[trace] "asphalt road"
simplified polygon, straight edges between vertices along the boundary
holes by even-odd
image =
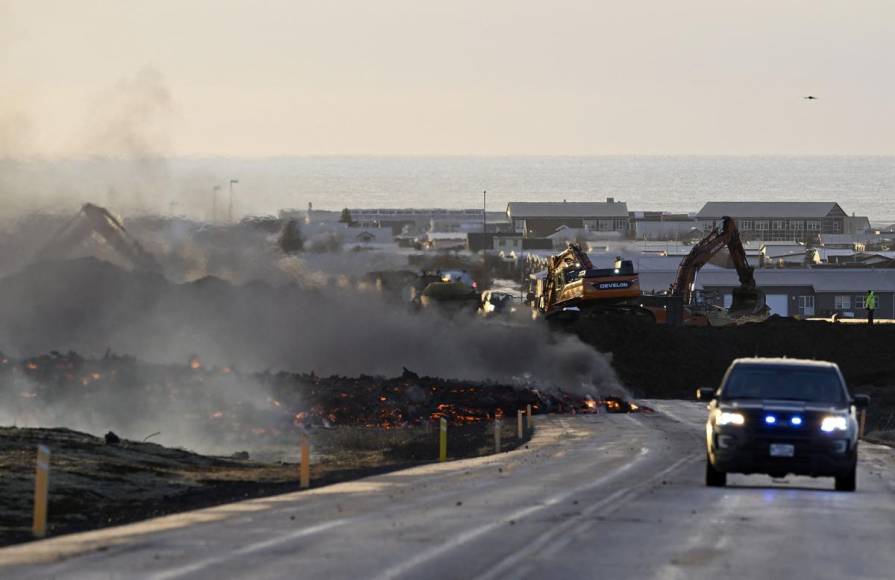
[[[427,466],[305,492],[233,504],[117,528],[67,536],[0,550],[0,578],[86,578],[217,579],[233,577],[272,578],[709,578],[892,578],[895,573],[895,451],[863,443],[857,493],[834,493],[831,479],[789,478],[777,482],[762,476],[730,476],[727,489],[704,487],[703,409],[689,402],[654,403],[661,412],[654,415],[604,415],[542,418],[530,447],[492,457]]]

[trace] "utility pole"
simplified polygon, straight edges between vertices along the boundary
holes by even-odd
[[[211,218],[212,224],[217,223],[217,197],[219,190],[220,192],[221,186],[219,185],[214,185],[212,193],[212,207]]]
[[[233,224],[233,185],[239,183],[239,179],[231,179],[229,182],[229,208],[228,219],[229,223]]]
[[[483,241],[482,239],[483,247],[483,257],[485,254],[486,249],[487,231],[487,219],[486,215],[487,201],[487,191],[483,189]]]

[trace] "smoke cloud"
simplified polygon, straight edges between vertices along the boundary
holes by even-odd
[[[619,386],[607,358],[572,337],[554,334],[541,325],[511,325],[467,317],[447,318],[430,311],[416,313],[383,300],[376,292],[339,287],[291,284],[275,286],[260,281],[238,286],[212,276],[188,284],[174,285],[157,275],[128,272],[90,258],[38,264],[0,281],[0,346],[17,357],[54,350],[100,353],[110,349],[158,362],[181,362],[191,353],[198,353],[210,363],[254,370],[283,369],[327,375],[400,374],[403,366],[422,374],[502,382],[527,382],[541,386],[597,392]]]
[[[405,367],[421,375],[555,389],[596,397],[624,393],[607,357],[571,336],[551,332],[542,324],[486,320],[471,314],[449,317],[433,310],[414,311],[410,305],[361,282],[367,271],[407,269],[406,256],[392,253],[360,252],[304,253],[286,257],[276,246],[277,231],[265,222],[211,228],[195,222],[147,217],[124,221],[127,228],[160,262],[165,274],[127,270],[128,264],[100,239],[90,238],[51,261],[29,261],[65,219],[38,214],[19,220],[17,229],[0,236],[6,248],[15,248],[16,261],[0,265],[0,338],[0,351],[18,360],[58,350],[101,359],[107,351],[134,356],[145,362],[130,378],[136,392],[114,391],[84,401],[77,390],[40,400],[39,413],[21,397],[40,389],[23,375],[0,375],[0,421],[22,425],[67,426],[99,433],[112,429],[127,437],[141,437],[158,430],[165,434],[157,441],[211,451],[241,443],[202,428],[208,421],[190,421],[191,414],[207,420],[209,409],[252,406],[270,410],[270,390],[251,377],[254,372],[275,371],[313,372],[320,376],[401,375]],[[166,396],[182,377],[166,377],[162,365],[184,363],[197,354],[206,366],[231,367],[238,372],[182,391],[176,400]]]

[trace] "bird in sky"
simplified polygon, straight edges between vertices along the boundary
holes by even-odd
[[[808,100],[818,100],[818,98],[812,95],[807,95],[809,96],[804,96],[803,99]]]

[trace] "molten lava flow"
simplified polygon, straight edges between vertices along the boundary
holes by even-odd
[[[78,386],[80,395],[98,401],[108,396],[130,393],[139,400],[183,406],[190,419],[204,422],[211,433],[246,439],[288,437],[298,429],[353,427],[396,429],[425,425],[443,419],[455,426],[488,422],[506,417],[515,418],[517,412],[530,406],[535,414],[592,413],[651,413],[651,409],[620,397],[587,395],[559,390],[542,391],[531,387],[477,383],[433,377],[421,377],[411,373],[391,379],[371,376],[348,377],[320,377],[313,374],[261,373],[245,377],[233,369],[208,370],[197,355],[186,358],[187,364],[162,366],[139,363],[135,359],[108,354],[101,359],[85,359],[71,352],[47,354],[11,362],[9,366],[0,365],[0,374],[22,370],[36,384],[16,399],[26,412],[29,405],[47,405],[71,395],[71,386]],[[262,406],[257,404],[259,391],[247,389],[236,397],[219,397],[217,389],[209,388],[216,376],[223,380],[245,379],[263,388]]]

